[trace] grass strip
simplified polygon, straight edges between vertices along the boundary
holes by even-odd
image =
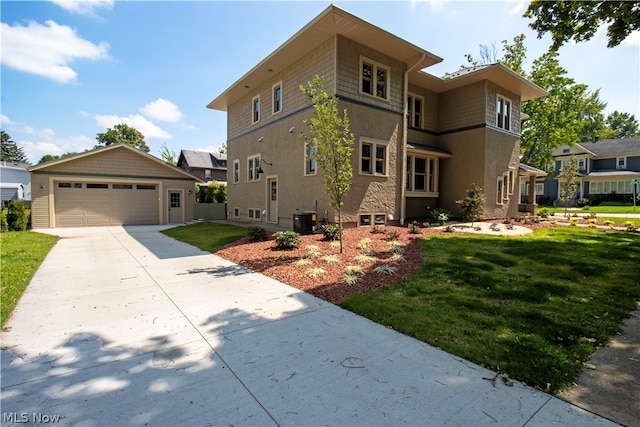
[[[0,265],[0,303],[1,323],[3,327],[13,311],[18,301],[38,268],[58,239],[59,237],[30,231],[22,231],[20,232],[4,232],[0,234],[0,246],[1,250]]]
[[[598,346],[606,344],[618,330],[623,319],[635,308],[640,296],[640,234],[614,233],[588,229],[551,228],[537,230],[531,235],[520,237],[470,236],[465,235],[435,236],[423,239],[421,243],[424,259],[421,271],[397,284],[367,294],[348,297],[341,302],[341,306],[377,322],[494,370],[499,370],[527,384],[552,392],[558,391],[574,382],[582,367]]]
[[[204,251],[210,252],[214,252],[223,246],[234,241],[246,236],[247,232],[246,228],[232,225],[206,222],[199,223],[163,230],[162,233],[177,240],[193,245]]]

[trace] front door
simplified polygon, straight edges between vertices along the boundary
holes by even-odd
[[[277,201],[278,199],[277,178],[269,178],[267,182],[268,194],[268,222],[274,223],[278,223]]]
[[[171,191],[170,189],[169,194],[169,223],[183,223],[182,209],[181,196],[181,191]]]

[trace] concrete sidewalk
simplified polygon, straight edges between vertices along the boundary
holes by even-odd
[[[36,274],[2,335],[2,425],[15,425],[58,420],[58,424],[95,426],[148,425],[401,425],[613,426],[617,424],[517,382],[510,388],[498,380],[494,386],[482,377],[493,377],[493,372],[372,322],[288,286],[162,235],[160,226],[65,229],[46,231],[62,236]]]

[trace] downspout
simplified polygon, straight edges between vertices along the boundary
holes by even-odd
[[[401,177],[402,175],[400,194],[401,199],[400,210],[400,224],[404,226],[406,211],[406,196],[405,198],[406,188],[407,149],[408,139],[408,122],[407,118],[408,112],[408,104],[407,106],[408,92],[409,74],[425,59],[426,55],[424,52],[419,60],[405,71],[404,76],[403,99],[404,106],[403,111],[403,127],[401,171]]]

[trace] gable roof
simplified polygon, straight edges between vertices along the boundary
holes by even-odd
[[[153,156],[126,143],[120,143],[96,148],[84,152],[59,159],[52,160],[35,165],[26,169],[30,172],[42,171],[48,168],[60,165],[68,162],[72,162],[83,158],[93,156],[100,153],[104,153],[113,150],[127,150],[137,155],[152,161],[170,170],[175,173],[177,172],[187,177],[199,182],[203,182],[201,179],[181,169]]]
[[[628,137],[617,139],[601,140],[594,142],[582,143],[576,144],[587,150],[597,156],[609,156],[633,154],[640,155],[640,137]]]
[[[182,149],[177,164],[180,166],[185,161],[189,167],[193,168],[214,169],[228,169],[219,162],[222,160],[226,160],[226,154],[222,154],[209,152]]]
[[[207,108],[224,111],[232,104],[247,94],[247,90],[253,90],[272,77],[274,72],[280,72],[301,58],[309,52],[330,38],[340,35],[363,45],[372,47],[388,56],[416,67],[423,68],[441,62],[442,58],[361,19],[339,8],[332,4],[278,48],[243,76],[219,96],[208,104]]]

